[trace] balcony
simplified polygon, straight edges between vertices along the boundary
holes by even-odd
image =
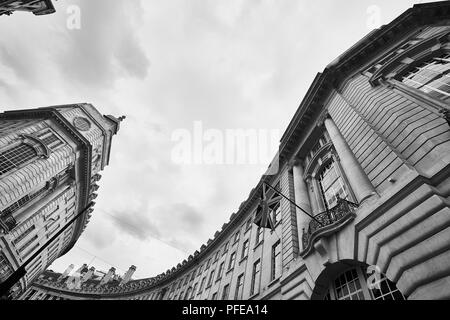
[[[350,221],[356,217],[356,209],[358,208],[358,204],[342,199],[338,198],[337,205],[330,209],[314,216],[315,220],[314,219],[310,221],[307,231],[303,230],[302,240],[303,248],[301,255],[303,257],[307,256],[311,251],[316,240],[334,233],[340,230]]]

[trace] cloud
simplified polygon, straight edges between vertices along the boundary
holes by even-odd
[[[157,239],[173,246],[178,249],[188,253],[194,249],[194,242],[190,240],[194,234],[202,232],[204,219],[203,215],[191,206],[183,203],[168,204],[164,206],[160,206],[151,208],[147,207],[148,201],[142,201],[137,210],[132,209],[111,211],[111,217],[113,217],[115,226],[122,232],[143,241],[151,239]]]
[[[64,45],[58,52],[57,58],[63,74],[65,78],[71,81],[76,81],[79,85],[101,87],[112,87],[117,79],[125,76],[134,77],[142,80],[146,78],[150,65],[150,61],[135,32],[135,23],[141,19],[140,1],[119,1],[98,0],[94,1],[84,1],[80,3],[81,13],[81,28],[64,31]]]

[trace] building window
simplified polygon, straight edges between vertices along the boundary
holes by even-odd
[[[245,230],[247,231],[251,229],[252,224],[252,220],[253,220],[251,216],[246,222],[246,225]]]
[[[402,78],[402,82],[411,87],[415,88],[424,92],[435,98],[441,99],[445,101],[450,101],[450,54],[446,54],[431,59],[416,67]]]
[[[326,294],[324,299],[331,300],[404,300],[407,298],[401,293],[393,282],[386,278],[385,274],[380,274],[381,278],[380,277],[379,287],[375,286],[372,289],[369,285],[367,271],[365,267],[358,267],[346,271],[339,275],[331,284],[330,290]]]
[[[198,283],[195,283],[194,285],[190,299],[193,299],[197,291]]]
[[[322,169],[319,174],[319,182],[323,199],[327,208],[330,209],[337,205],[337,200],[339,196],[342,199],[347,199],[348,195],[345,189],[345,185],[343,180],[339,173],[336,162],[332,158]]]
[[[193,281],[195,278],[196,273],[194,270],[191,274],[190,281]]]
[[[240,237],[240,231],[236,232],[236,233],[234,237],[234,243],[238,242]]]
[[[253,265],[253,269],[251,287],[251,295],[258,293],[259,293],[259,290],[260,278],[259,278],[261,266],[260,260],[257,260]]]
[[[223,251],[223,255],[225,255],[227,253],[229,244],[229,241],[227,241],[224,245]]]
[[[186,292],[186,294],[184,300],[189,300],[191,296],[192,292],[192,288],[190,287],[189,287]]]
[[[21,208],[26,205],[34,199],[38,197],[44,193],[48,191],[48,190],[47,186],[33,193],[26,195],[5,209],[1,211],[0,210],[0,215],[10,215],[12,214]]]
[[[21,144],[17,146],[0,153],[0,176],[19,166],[37,157],[37,153],[35,149],[31,146],[27,144]]]
[[[34,242],[38,239],[38,236],[36,235],[34,236],[19,248],[19,252],[21,253],[25,250]]]
[[[249,246],[249,241],[248,239],[244,241],[242,251],[241,259],[243,259],[248,256]]]
[[[202,279],[200,284],[199,291],[198,293],[200,294],[203,290],[204,284],[206,280],[206,277],[202,277],[204,278]]]
[[[16,245],[25,238],[34,230],[35,230],[35,225],[33,225],[30,227],[24,232],[13,241],[14,244]]]
[[[212,296],[212,300],[217,300],[218,293],[216,291]]]
[[[258,227],[256,234],[256,238],[255,241],[256,245],[260,243],[261,242],[263,238],[264,228],[263,228],[259,226]]]
[[[270,212],[273,223],[273,225],[277,225],[276,224],[281,221],[281,214],[280,203],[278,202],[270,206]]]
[[[203,269],[203,265],[200,265],[199,269],[198,270],[198,275],[201,275]]]
[[[277,277],[281,275],[281,245],[279,240],[272,248],[271,267],[271,280],[273,280],[277,278]]]
[[[219,267],[219,268],[216,281],[219,281],[217,280],[221,279],[222,275],[223,275],[224,265],[225,262],[222,262]]]
[[[221,250],[218,250],[215,255],[214,260],[215,261],[217,261],[219,257],[220,251]]]
[[[369,288],[373,300],[405,300],[405,296],[401,293],[394,283],[388,279],[386,277],[384,274],[382,274],[379,285],[379,288],[375,287],[371,289]]]
[[[234,267],[236,255],[236,252],[233,252],[230,257],[229,263],[228,270],[230,270]]]
[[[229,284],[228,284],[224,286],[222,293],[222,300],[228,300],[229,294]]]
[[[237,281],[235,295],[235,300],[241,300],[242,298],[243,293],[244,279],[244,275],[243,273],[238,277]]]
[[[206,271],[209,267],[211,263],[211,259],[210,257],[207,261],[205,268]]]
[[[364,300],[364,296],[363,292],[358,276],[356,269],[352,269],[344,273],[337,278],[334,283],[335,285],[335,293],[337,300]]]
[[[208,287],[211,286],[213,281],[214,277],[215,270],[211,270],[210,275],[208,282],[208,286],[207,284]]]

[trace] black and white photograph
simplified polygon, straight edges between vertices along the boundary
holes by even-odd
[[[388,300],[450,300],[450,1],[383,0],[0,0],[0,307],[36,300],[52,300],[51,305],[97,301],[140,300],[148,309],[166,302],[167,319],[277,317],[286,305],[294,310],[313,302],[316,312],[337,300],[375,300],[386,305]]]

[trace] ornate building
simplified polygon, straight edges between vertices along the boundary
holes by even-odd
[[[92,202],[97,196],[99,173],[109,162],[112,137],[118,132],[121,120],[111,116],[102,116],[91,104],[75,104],[16,111],[8,111],[0,114],[0,283],[5,281],[8,277],[39,250]],[[27,288],[30,283],[57,258],[69,251],[85,228],[93,209],[90,208],[42,251],[26,268],[27,273],[14,288],[16,294]]]
[[[130,281],[123,286],[112,289],[105,285],[69,289],[47,276],[37,280],[31,288],[39,298],[60,297],[75,299],[336,299],[450,299],[450,132],[449,120],[450,82],[450,5],[449,1],[415,5],[388,24],[370,33],[340,56],[317,75],[284,134],[279,147],[279,170],[277,174],[263,177],[227,223],[203,246],[178,265],[153,278]],[[314,218],[309,217],[272,189],[266,193],[275,230],[259,228],[253,223],[264,183],[274,186]]]
[[[54,13],[55,9],[52,3],[52,0],[0,0],[0,15],[11,15],[15,11],[24,11],[31,12],[35,15],[45,15]]]

